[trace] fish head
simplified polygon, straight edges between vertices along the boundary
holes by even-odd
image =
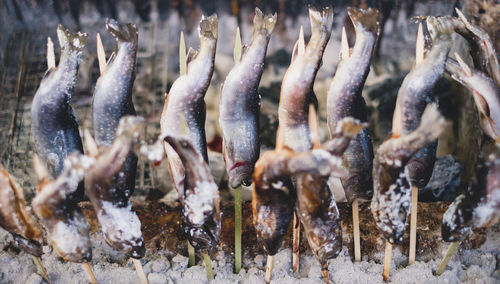
[[[199,226],[192,226],[188,224],[184,227],[185,232],[191,245],[197,250],[202,251],[206,251],[210,252],[217,247],[219,241],[221,229],[221,212],[212,212],[211,216],[208,217],[203,225]]]
[[[451,242],[460,241],[466,238],[469,234],[471,230],[470,222],[472,218],[473,208],[472,204],[468,201],[466,195],[459,195],[455,200],[449,207],[443,216],[443,221],[441,230],[442,232],[442,239],[447,242]]]
[[[248,186],[250,186],[252,182],[252,175],[254,168],[253,164],[243,161],[239,161],[241,162],[235,162],[229,170],[228,172],[229,178],[229,183],[231,187],[232,188],[236,188],[241,185]]]
[[[88,230],[88,226],[84,217],[78,214],[67,220],[59,221],[49,228],[49,238],[53,247],[58,255],[62,257],[64,260],[72,262],[89,262],[92,257],[91,245]]]

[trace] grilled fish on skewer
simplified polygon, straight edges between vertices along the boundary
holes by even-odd
[[[467,66],[456,53],[458,62],[451,58],[448,58],[446,65],[446,72],[450,74],[457,81],[470,90],[480,114],[481,125],[486,134],[494,140],[498,139],[500,135],[500,90],[490,77],[483,73]]]
[[[12,177],[2,165],[0,165],[0,226],[13,235],[16,246],[35,256],[41,256],[42,252],[41,237],[41,232],[26,210],[26,203],[23,190],[13,177]]]
[[[414,131],[408,134],[397,137],[393,137],[383,143],[376,152],[373,169],[374,193],[371,204],[371,208],[378,228],[390,243],[399,243],[402,239],[410,207],[411,199],[411,190],[409,172],[407,164],[418,150],[425,145],[434,141],[446,127],[447,123],[440,115],[435,105],[429,105],[423,115],[419,127]]]
[[[76,262],[86,262],[90,261],[92,255],[88,224],[76,200],[69,198],[77,189],[79,182],[83,180],[86,170],[92,165],[94,160],[78,153],[73,153],[65,159],[63,170],[57,179],[51,180],[46,177],[40,182],[37,193],[32,202],[32,206],[41,223],[45,228],[48,234],[48,237],[57,254],[67,261]]]
[[[269,39],[276,23],[277,15],[265,15],[256,7],[254,19],[254,30],[252,42],[246,49],[240,60],[236,58],[235,65],[227,77],[222,88],[221,95],[219,122],[223,133],[223,153],[227,171],[229,176],[229,185],[233,188],[243,185],[250,186],[254,165],[259,156],[259,125],[260,97],[257,90],[264,68],[264,63]]]
[[[320,65],[324,50],[330,37],[333,18],[333,7],[326,7],[321,12],[311,7],[309,10],[312,34],[307,46],[304,47],[303,37],[301,35],[294,49],[294,53],[289,67],[282,82],[279,107],[279,122],[281,130],[283,133],[285,145],[298,152],[306,151],[311,149],[311,141],[308,123],[308,116],[309,106],[311,103],[317,106],[317,100],[313,92],[313,84]]]
[[[94,136],[98,146],[111,146],[114,140],[119,122],[123,116],[136,114],[132,99],[132,89],[136,73],[136,57],[138,45],[138,36],[137,27],[132,24],[122,25],[112,19],[108,19],[106,25],[109,32],[114,36],[118,43],[118,50],[115,57],[107,65],[106,70],[97,81],[93,97],[92,114],[94,132]],[[113,187],[118,191],[123,192],[127,199],[133,193],[135,186],[135,180],[137,168],[137,157],[132,151],[121,170],[121,174],[113,179]]]
[[[213,178],[209,168],[204,159],[187,138],[175,138],[171,136],[167,136],[165,140],[178,154],[184,166],[185,172],[185,179],[182,199],[183,201],[183,215],[184,229],[191,244],[195,249],[209,252],[217,246],[219,239],[221,228],[221,219],[222,213],[220,209],[220,200],[218,187]]]
[[[48,169],[52,178],[56,178],[62,172],[65,158],[71,153],[75,151],[83,153],[81,138],[79,134],[77,119],[70,104],[76,81],[78,69],[82,56],[82,52],[88,35],[80,32],[72,34],[60,24],[57,29],[57,33],[61,49],[61,56],[58,67],[49,69],[42,80],[33,100],[31,108],[32,122],[32,131],[35,143],[35,147],[38,154],[41,158]],[[71,197],[78,201],[82,200],[84,192],[83,184],[81,184],[76,191],[73,192]]]
[[[426,106],[432,98],[433,90],[437,82],[443,75],[447,56],[451,47],[451,35],[453,28],[446,17],[426,17],[427,25],[432,41],[432,47],[425,56],[422,62],[416,65],[405,78],[399,90],[393,120],[393,136],[397,137],[408,134],[417,128],[424,110]],[[420,188],[426,185],[432,173],[435,157],[437,142],[434,142],[427,145],[417,152],[413,158],[407,164],[409,178],[412,184]]]
[[[205,125],[206,113],[204,97],[210,83],[214,68],[215,53],[216,49],[218,20],[215,14],[209,17],[203,17],[200,23],[200,29],[199,33],[200,41],[200,47],[197,52],[192,49],[188,51],[187,73],[181,76],[174,82],[166,99],[160,123],[162,135],[166,135],[186,138],[195,148],[208,164],[207,149],[205,131]],[[179,193],[179,197],[182,201],[184,186],[185,171],[180,158],[167,142],[164,147],[168,158],[170,172],[176,188]]]
[[[339,120],[346,117],[353,117],[362,121],[367,122],[367,111],[366,104],[362,96],[362,90],[370,69],[370,64],[378,33],[378,11],[372,8],[365,10],[349,7],[348,14],[356,30],[356,42],[350,55],[346,54],[341,57],[335,76],[330,85],[327,102],[328,129],[333,133]],[[372,143],[369,130],[365,127],[356,139],[351,141],[350,146],[344,154],[344,163],[350,173],[348,177],[341,180],[348,200],[352,201],[355,196],[370,200],[372,192],[372,180],[371,175],[373,155]],[[349,50],[344,50],[340,52],[349,52]]]
[[[125,192],[116,189],[114,182],[116,176],[120,176],[136,143],[145,123],[143,118],[132,116],[125,116],[120,120],[113,144],[102,154],[97,159],[95,163],[88,171],[85,178],[85,186],[86,192],[96,212],[97,218],[100,224],[107,243],[112,247],[128,256],[139,259],[144,255],[145,251],[144,242],[141,230],[141,224],[135,212],[133,212],[129,197]]]

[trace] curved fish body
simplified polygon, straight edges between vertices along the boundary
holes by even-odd
[[[462,63],[457,62],[454,59],[448,58],[446,65],[446,72],[451,74],[452,78],[460,83],[470,91],[473,97],[480,115],[481,126],[485,133],[494,140],[498,140],[500,136],[500,88],[494,83],[492,79],[485,74],[477,70],[470,68],[461,61]]]
[[[231,188],[236,188],[242,184],[249,186],[251,182],[254,166],[259,156],[259,126],[260,96],[258,92],[259,83],[263,72],[266,53],[270,37],[276,23],[277,14],[264,16],[260,10],[256,7],[254,21],[254,30],[252,42],[246,49],[240,60],[236,59],[235,65],[228,75],[222,87],[221,96],[219,122],[223,135],[223,154]]]
[[[209,17],[203,17],[200,23],[199,38],[200,36],[200,49],[196,52],[190,48],[187,57],[187,70],[186,74],[182,75],[174,82],[166,99],[160,123],[162,135],[188,139],[194,147],[203,158],[206,163],[208,163],[207,147],[205,131],[206,108],[204,98],[206,92],[209,86],[213,73],[218,31],[218,20],[215,14]],[[169,164],[169,169],[176,188],[179,193],[179,197],[182,203],[185,175],[185,170],[182,164],[181,159],[167,142],[165,148]]]
[[[145,126],[144,119],[136,116],[125,116],[120,121],[113,144],[104,153],[99,156],[94,164],[88,171],[85,177],[85,187],[86,193],[92,203],[106,241],[110,246],[128,256],[138,259],[143,257],[145,252],[144,241],[141,230],[141,222],[134,211],[128,197],[122,192],[115,189],[115,177],[119,176],[126,164],[135,144],[138,142],[137,138]]]
[[[41,223],[47,231],[49,240],[58,255],[67,261],[74,262],[87,262],[91,260],[92,255],[88,224],[80,208],[75,200],[69,197],[77,190],[78,183],[83,180],[86,171],[93,162],[93,160],[83,155],[74,153],[67,157],[65,161],[63,170],[57,179],[53,180],[44,179],[39,183],[39,187],[36,195],[32,202],[32,206]]]
[[[183,208],[182,212],[185,232],[192,246],[198,250],[211,252],[218,245],[221,229],[221,221],[222,213],[220,209],[220,202],[219,189],[213,178],[210,170],[205,160],[187,138],[175,138],[171,136],[167,136],[165,140],[176,152],[180,158],[185,169],[185,174],[183,204]]]
[[[283,133],[285,145],[298,152],[310,150],[312,145],[308,121],[309,106],[311,103],[317,106],[317,100],[313,92],[313,86],[316,75],[320,67],[322,56],[331,34],[331,28],[333,20],[333,7],[325,7],[322,11],[318,11],[311,7],[309,11],[312,33],[308,44],[304,47],[302,35],[299,39],[294,49],[294,53],[289,67],[282,82],[278,114],[280,127]]]
[[[136,114],[132,99],[132,89],[136,74],[136,59],[138,44],[138,34],[137,27],[132,24],[123,25],[111,19],[108,19],[106,25],[109,32],[114,36],[118,43],[118,50],[115,57],[111,59],[106,68],[97,82],[93,97],[92,112],[94,135],[97,145],[109,147],[113,143],[117,130],[120,119],[124,116]],[[135,188],[135,180],[137,168],[137,157],[132,151],[126,161],[119,175],[114,178],[113,185],[116,190],[120,192],[128,198],[133,192]]]
[[[42,233],[35,223],[31,218],[26,209],[26,203],[23,190],[13,177],[12,177],[2,165],[0,165],[0,227],[13,234],[16,246],[33,255],[38,256],[42,255],[42,246],[40,242]]]
[[[370,64],[378,33],[378,11],[372,8],[365,10],[349,7],[348,14],[356,30],[356,41],[352,51],[348,58],[341,60],[330,86],[327,99],[327,114],[328,126],[332,134],[335,130],[337,123],[345,117],[353,117],[362,121],[367,122],[367,107],[362,95],[362,90],[370,69]],[[370,199],[372,194],[372,179],[371,175],[373,155],[372,143],[369,131],[366,127],[351,143],[349,147],[344,153],[344,164],[350,173],[348,177],[341,180],[347,199],[351,201],[356,197],[364,199]]]
[[[408,164],[414,154],[423,146],[434,141],[446,127],[447,123],[440,115],[438,110],[434,105],[430,105],[422,117],[420,125],[415,131],[397,138],[391,138],[383,143],[376,152],[373,168],[374,193],[371,204],[371,209],[378,228],[386,239],[391,243],[399,243],[402,239],[410,209],[411,203],[411,188]]]
[[[73,110],[70,104],[76,82],[78,69],[82,56],[82,52],[88,35],[80,33],[72,34],[60,24],[57,29],[57,33],[61,49],[61,57],[57,68],[50,68],[42,80],[33,100],[31,108],[32,122],[32,131],[35,143],[35,149],[54,179],[62,173],[65,158],[72,152],[78,152],[83,153],[83,148],[79,132],[77,119]],[[72,197],[79,201],[83,199],[83,185],[80,185],[77,191],[73,193]]]
[[[475,179],[472,180],[465,194],[458,196],[445,213],[443,217],[442,232],[442,239],[448,242],[461,241],[465,239],[473,229],[486,227],[498,221],[500,217],[500,181],[500,149],[497,143],[491,153],[487,154],[485,158],[481,158],[477,166]]]
[[[397,137],[408,134],[416,129],[419,124],[426,105],[433,99],[433,90],[438,80],[443,77],[445,68],[446,60],[452,44],[451,36],[453,29],[445,17],[426,17],[427,25],[432,41],[432,48],[428,52],[422,62],[418,63],[405,78],[399,90],[393,120],[393,136]],[[423,146],[406,165],[411,184],[420,188],[426,185],[431,176],[435,160],[437,141]]]

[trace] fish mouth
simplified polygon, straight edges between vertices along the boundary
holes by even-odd
[[[210,252],[213,249],[218,245],[218,236],[213,233],[210,229],[205,226],[199,227],[192,227],[186,226],[184,229],[187,236],[188,236],[189,242],[196,250],[202,251],[206,251]]]
[[[336,258],[340,253],[342,250],[342,243],[341,238],[339,241],[335,241],[332,243],[327,243],[323,245],[317,250],[316,255],[316,256],[321,264],[325,263],[330,259]]]
[[[61,249],[54,243],[52,243],[57,253],[65,260],[71,262],[79,263],[86,262],[90,262],[92,258],[92,253],[90,249],[91,248],[81,247],[77,247],[74,252],[70,252],[70,253],[66,252]]]
[[[233,189],[238,187],[243,184],[245,186],[250,186],[252,182],[252,174],[254,169],[253,165],[247,162],[243,161],[241,161],[234,163],[234,165],[228,170],[229,176],[229,183],[231,187]]]

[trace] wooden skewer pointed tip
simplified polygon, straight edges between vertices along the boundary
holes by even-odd
[[[267,259],[266,268],[265,282],[268,283],[270,283],[272,278],[272,273],[274,262],[274,256],[272,255],[268,255]]]
[[[82,263],[82,266],[86,273],[89,278],[91,284],[97,284],[98,283],[94,275],[88,262],[84,262],[86,263]]]
[[[134,264],[136,270],[141,284],[149,284],[149,283],[145,274],[141,263],[140,260],[133,258],[132,259],[132,260]]]
[[[385,252],[384,261],[383,274],[382,274],[384,281],[388,282],[389,281],[390,269],[392,258],[392,245],[390,242],[386,241]]]
[[[352,205],[353,226],[353,230],[354,246],[355,261],[357,262],[361,261],[360,237],[359,220],[359,209],[358,198],[354,198]]]

